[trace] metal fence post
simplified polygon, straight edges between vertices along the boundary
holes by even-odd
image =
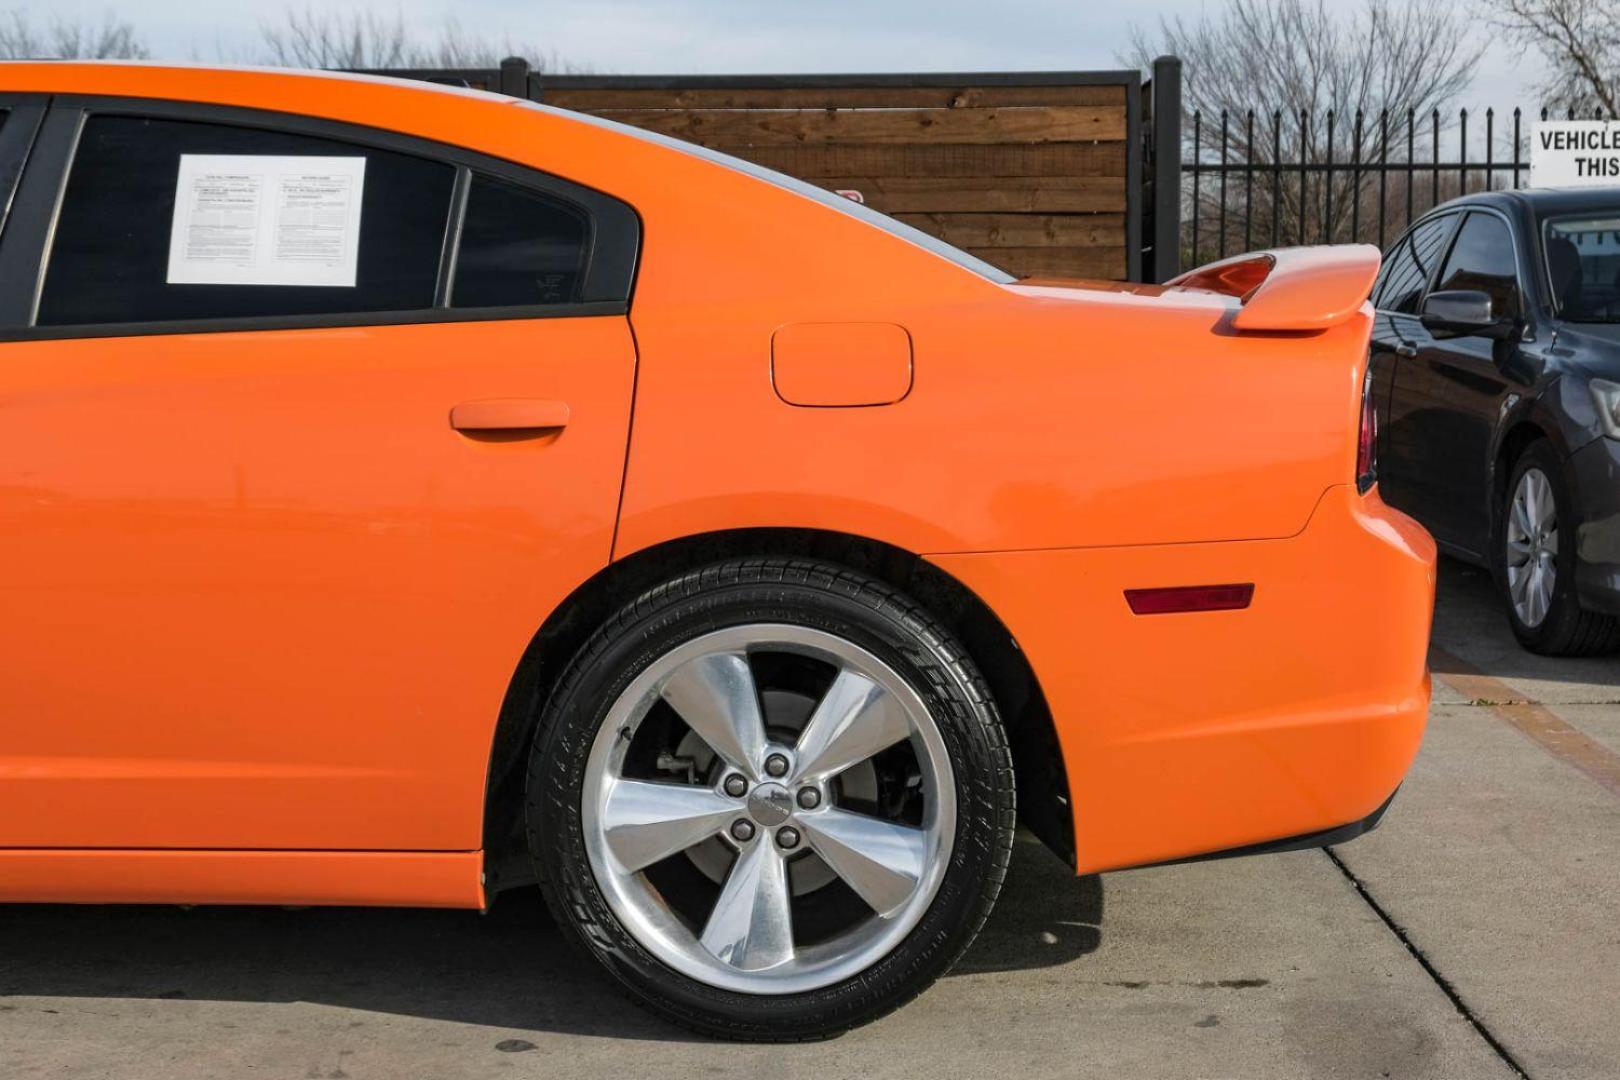
[[[1154,282],[1161,284],[1180,273],[1182,185],[1181,173],[1182,65],[1178,57],[1160,56],[1152,64],[1153,225],[1151,269],[1147,276]]]
[[[500,64],[498,86],[499,92],[505,95],[521,98],[527,98],[530,66],[525,58],[513,56],[503,59]]]

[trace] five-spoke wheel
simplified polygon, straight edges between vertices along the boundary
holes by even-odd
[[[804,991],[833,983],[870,965],[915,925],[937,889],[951,845],[956,809],[950,762],[941,736],[917,693],[869,651],[826,631],[781,624],[748,624],[706,634],[658,657],[625,689],[607,713],[588,760],[582,818],[593,871],[617,914],[655,955],[683,973],[713,984],[756,993]],[[840,897],[839,882],[863,902],[814,934],[795,933],[794,899],[831,908]],[[716,895],[681,895],[679,875],[649,873],[673,857],[697,866],[721,867]],[[682,726],[699,740],[660,748],[679,776],[657,774],[658,753],[642,749]],[[731,850],[713,861],[689,853],[718,843]],[[653,760],[652,776],[635,763]]]
[[[982,680],[948,633],[923,608],[881,583],[823,564],[753,561],[695,571],[625,606],[578,655],[545,708],[533,752],[529,785],[531,839],[552,910],[580,943],[644,1001],[688,1025],[733,1037],[800,1038],[841,1030],[895,1007],[940,975],[972,938],[998,890],[1011,840],[1012,776],[1005,740]]]

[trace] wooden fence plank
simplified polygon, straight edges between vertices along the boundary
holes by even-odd
[[[934,214],[897,214],[897,219],[963,248],[1052,246],[1059,247],[1122,247],[1125,241],[1124,216],[1119,214],[1049,215],[1035,214],[938,213]]]
[[[944,108],[1080,105],[1124,107],[1126,89],[1121,85],[1076,85],[981,87],[826,87],[645,89],[545,87],[542,80],[541,102],[563,108],[584,111],[663,109]]]
[[[1124,140],[1127,129],[1124,107],[1062,106],[1054,107],[959,109],[763,110],[630,110],[615,114],[614,119],[649,130],[709,145],[764,146],[845,143],[997,144],[1011,142],[1030,144]]]
[[[1044,247],[994,248],[968,249],[970,253],[1019,277],[1037,276],[1106,279],[1123,279],[1126,275],[1126,254],[1124,248],[1083,247],[1079,248]]]
[[[813,182],[831,190],[859,190],[866,204],[887,213],[974,212],[1050,213],[1125,212],[1127,199],[1120,177],[944,177],[922,176],[880,177],[820,177]]]
[[[1126,145],[1121,141],[1094,144],[992,145],[933,144],[740,147],[720,145],[716,149],[803,179],[850,176],[883,177],[925,176],[930,177],[1116,177],[1123,193],[1126,168]]]

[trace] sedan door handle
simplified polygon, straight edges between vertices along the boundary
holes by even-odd
[[[1402,342],[1395,347],[1395,352],[1398,356],[1409,359],[1417,357],[1418,351],[1416,346],[1410,343]]]
[[[566,426],[571,418],[571,410],[566,402],[540,399],[494,399],[466,402],[455,405],[450,411],[450,424],[456,430],[464,432],[505,432],[557,430]]]

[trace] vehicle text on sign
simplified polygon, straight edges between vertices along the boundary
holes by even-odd
[[[1620,184],[1620,123],[1595,120],[1538,121],[1532,128],[1530,183],[1531,187],[1564,187]]]

